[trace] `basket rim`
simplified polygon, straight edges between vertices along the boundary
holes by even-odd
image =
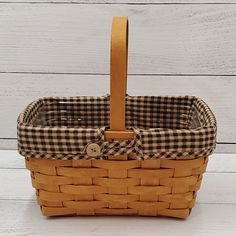
[[[51,128],[52,126],[48,126],[36,125],[29,124],[29,122],[24,122],[25,118],[27,118],[27,114],[32,111],[33,106],[34,106],[41,103],[44,105],[43,103],[48,102],[67,102],[72,103],[72,101],[76,101],[81,103],[81,99],[86,101],[87,104],[89,99],[90,100],[104,99],[105,102],[107,102],[110,95],[108,94],[109,95],[99,96],[82,96],[62,97],[58,97],[54,96],[50,97],[43,97],[35,100],[25,107],[25,108],[19,115],[17,121],[17,123],[21,125],[25,125],[31,127],[36,127],[40,128],[44,127],[48,128],[49,127]],[[205,111],[208,115],[212,117],[211,122],[209,125],[203,127],[215,126],[213,127],[217,126],[216,118],[215,117],[212,111],[205,101],[202,100],[202,99],[195,96],[190,96],[188,95],[182,96],[133,96],[127,95],[126,98],[154,98],[158,99],[161,98],[186,99],[186,98],[194,100],[197,102],[201,103],[204,107]],[[83,129],[85,128],[77,128],[67,127],[67,129]],[[156,129],[154,128],[151,128],[147,129],[140,129],[143,130],[149,130]],[[190,130],[199,130],[199,128],[193,128]],[[180,128],[182,129],[175,129],[178,130],[188,130],[190,129],[186,129]],[[59,126],[53,126],[57,128],[62,128]],[[91,128],[96,130],[98,128]],[[157,129],[161,130],[159,129],[161,128],[156,128]],[[86,128],[86,129],[90,129],[90,128]]]
[[[96,128],[82,128],[54,126],[44,126],[31,124],[32,120],[26,122],[32,112],[37,112],[34,107],[42,106],[46,103],[61,102],[75,103],[80,102],[85,103],[89,101],[93,102],[98,99],[107,105],[109,101],[109,95],[106,96],[87,96],[65,97],[44,97],[32,102],[21,112],[18,118],[18,145],[20,153],[24,155],[27,153],[45,153],[49,154],[62,153],[66,155],[84,155],[86,147],[91,142],[105,143],[103,133],[109,126],[105,126]],[[192,100],[191,110],[194,106],[199,116],[204,116],[200,113],[205,113],[206,124],[202,125],[199,127],[186,129],[186,128],[177,129],[155,128],[143,129],[135,127],[126,127],[128,128],[132,128],[136,134],[136,142],[139,138],[141,142],[142,155],[160,153],[170,155],[169,153],[183,153],[196,156],[203,152],[209,154],[214,150],[216,143],[216,137],[217,125],[215,117],[208,105],[201,99],[194,96],[131,96],[127,95],[126,99],[134,101],[144,99],[157,101],[159,99],[167,99],[175,101],[183,101],[187,99]],[[43,136],[48,134],[48,130],[57,133],[59,137],[61,133],[77,134],[77,138],[83,135],[86,131],[92,138],[84,138],[83,142],[77,148],[73,149],[68,148],[69,143],[64,149],[60,147],[51,151],[43,148],[35,149],[30,147],[30,144],[26,149],[24,133],[39,133],[37,138],[41,137],[42,139],[47,138]],[[167,144],[167,139],[171,140],[172,144]],[[76,142],[72,137],[72,143]],[[173,144],[173,140],[178,144]],[[183,144],[186,139],[187,144]],[[124,145],[128,145],[127,143],[123,142]]]

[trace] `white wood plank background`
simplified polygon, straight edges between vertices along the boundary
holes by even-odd
[[[111,19],[113,15],[128,15],[130,19],[129,90],[130,94],[174,95],[189,94],[201,97],[211,106],[218,120],[218,152],[236,152],[236,108],[233,104],[236,98],[236,14],[236,2],[228,0],[208,0],[204,1],[184,0],[104,0],[76,1],[59,0],[54,2],[47,0],[0,1],[0,27],[1,31],[0,44],[0,148],[9,149],[16,149],[16,119],[20,111],[32,100],[42,96],[59,95],[100,95],[108,92],[109,56],[109,40]]]
[[[1,223],[0,230],[4,236],[29,236],[33,235],[44,236],[53,235],[57,236],[72,235],[95,236],[139,236],[148,235],[152,236],[169,234],[175,236],[189,235],[194,236],[234,236],[236,231],[235,220],[236,205],[218,204],[197,204],[189,219],[185,221],[182,221],[174,219],[142,217],[143,218],[131,217],[68,217],[52,219],[43,218],[39,213],[39,209],[33,201],[12,201],[0,200],[1,213],[0,220]]]
[[[109,41],[111,21],[113,15],[128,15],[130,19],[129,70],[130,74],[161,74],[236,75],[236,69],[236,32],[236,4],[214,4],[206,5],[198,4],[194,5],[190,4],[139,5],[103,4],[2,4],[0,10],[0,25],[1,31],[0,52],[0,72],[7,72],[76,73],[109,73]]]
[[[81,4],[134,4],[138,5],[149,4],[155,5],[153,4],[227,4],[235,4],[235,0],[0,0],[0,2],[7,3],[5,2],[22,3],[71,3],[76,4],[74,3]]]
[[[33,0],[0,0],[0,133],[0,149],[12,149],[16,149],[16,119],[20,111],[31,101],[43,96],[51,96],[102,95],[108,93],[109,81],[109,39],[111,19],[113,15],[128,15],[130,19],[129,75],[129,95],[176,95],[191,94],[202,98],[210,105],[218,120],[218,139],[217,152],[231,153],[236,151],[236,31],[236,0],[230,0]],[[66,217],[51,219],[42,217],[35,201],[34,191],[31,186],[29,173],[24,167],[24,160],[14,150],[0,150],[0,235],[6,236],[33,235],[72,235],[109,236],[158,235],[162,234],[204,236],[232,236],[236,235],[236,154],[214,154],[210,159],[196,206],[191,215],[186,221],[162,218],[112,217]]]
[[[235,154],[215,154],[211,156],[198,197],[197,203],[190,216],[186,221],[166,218],[136,217],[76,217],[46,218],[41,216],[39,208],[35,201],[34,191],[31,186],[29,172],[24,167],[24,159],[15,151],[4,150],[6,151],[0,151],[0,155],[6,157],[0,159],[0,177],[1,181],[0,196],[0,207],[1,211],[0,218],[0,234],[5,236],[12,235],[72,235],[109,236],[124,235],[128,236],[139,235],[157,235],[167,233],[176,236],[186,234],[186,235],[217,236],[225,235],[234,236],[236,232],[236,215],[235,217],[236,203],[235,197],[236,191],[236,161]]]

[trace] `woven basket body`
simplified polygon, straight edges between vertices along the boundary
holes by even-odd
[[[201,100],[192,96],[172,97],[131,97],[126,94],[127,52],[127,17],[117,17],[113,22],[111,48],[111,96],[97,97],[44,98],[31,103],[20,115],[18,119],[18,146],[20,154],[26,157],[26,166],[31,172],[32,185],[36,190],[37,200],[44,216],[73,215],[123,215],[164,216],[186,218],[195,204],[196,196],[201,184],[203,174],[207,168],[208,157],[213,151],[215,147],[216,131],[216,123],[215,118],[208,106]]]
[[[191,208],[195,205],[196,191],[200,188],[202,177],[207,165],[207,158],[204,157],[192,160],[179,160],[159,159],[139,161],[135,160],[126,160],[122,161],[114,160],[44,160],[31,158],[25,162],[27,167],[31,172],[32,183],[37,192],[37,199],[42,211],[43,215],[47,216],[68,215],[120,215],[165,216],[181,218],[185,218],[190,214]]]

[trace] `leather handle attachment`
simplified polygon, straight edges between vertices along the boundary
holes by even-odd
[[[114,139],[119,140],[126,140],[133,139],[134,136],[132,131],[126,130],[125,125],[125,106],[127,86],[127,76],[128,54],[128,17],[114,17],[112,24],[111,38],[110,61],[110,130],[105,132],[105,139],[108,140]]]

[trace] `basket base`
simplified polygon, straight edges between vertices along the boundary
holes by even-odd
[[[153,210],[147,209],[138,210],[130,209],[100,209],[93,211],[95,210],[79,210],[62,207],[57,208],[49,207],[41,207],[41,210],[43,215],[48,217],[63,216],[150,216],[148,217],[152,216],[154,217],[159,216],[172,217],[176,218],[185,219],[189,216],[191,209],[163,209],[158,211],[158,212]]]

